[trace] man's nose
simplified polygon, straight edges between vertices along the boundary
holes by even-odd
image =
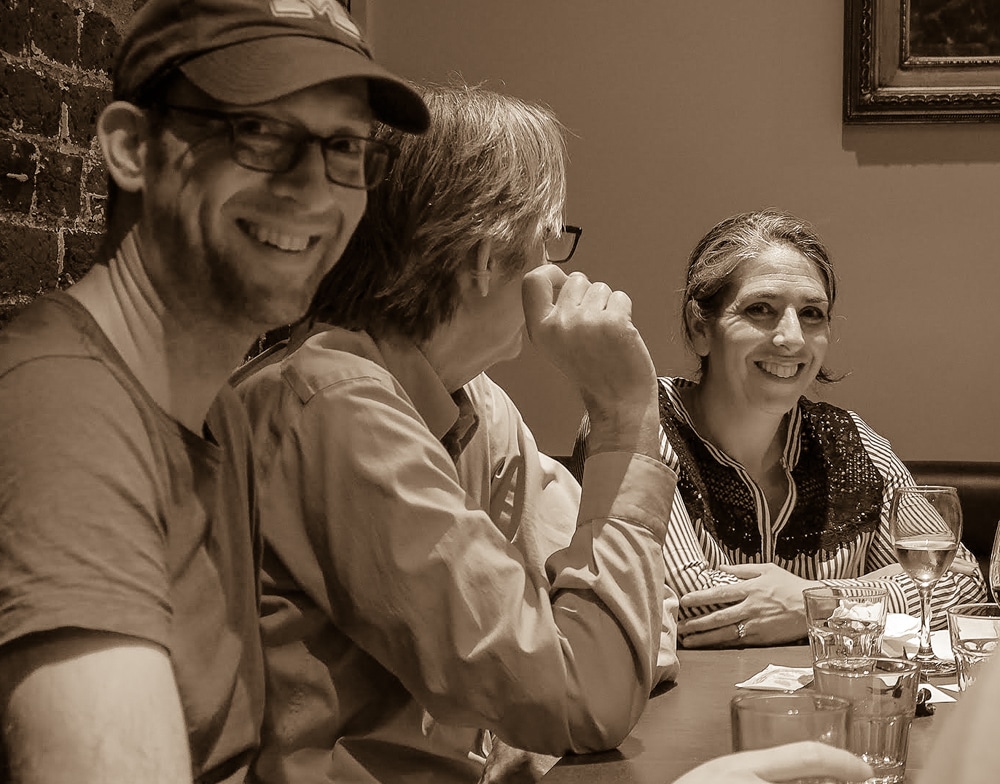
[[[333,200],[333,191],[337,186],[328,179],[326,172],[326,163],[321,145],[315,141],[305,145],[293,167],[288,171],[274,176],[274,191],[308,203],[315,209],[324,202]]]

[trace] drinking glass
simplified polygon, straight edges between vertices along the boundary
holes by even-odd
[[[962,535],[962,512],[956,488],[940,486],[910,486],[896,489],[891,503],[889,522],[890,534],[900,565],[917,587],[921,605],[919,648],[915,657],[925,675],[950,675],[955,673],[955,663],[937,658],[930,643],[931,597],[935,585],[954,559]]]
[[[849,716],[849,702],[844,698],[807,691],[794,692],[759,692],[738,694],[730,701],[733,751],[742,751],[767,748],[797,741],[814,740],[840,748],[846,748]]]
[[[915,714],[917,692],[920,672],[918,662],[876,657],[853,657],[822,660],[814,663],[815,687],[819,693],[841,697],[851,703],[848,749],[871,765],[875,774],[865,784],[899,784],[904,781],[910,727]]]
[[[988,572],[988,581],[991,594],[994,602],[1000,604],[1000,521],[998,521],[989,563]]]
[[[965,691],[976,679],[988,659],[995,654],[1000,644],[1000,606],[990,603],[967,603],[954,606],[948,609],[949,634],[957,665],[959,690]]]
[[[850,703],[844,698],[805,691],[797,692],[746,693],[735,696],[730,703],[733,751],[742,751],[769,748],[791,742],[813,740],[844,749],[848,747],[850,720]],[[836,784],[826,776],[795,779],[791,784]]]
[[[814,661],[845,656],[874,656],[879,654],[887,616],[888,591],[885,587],[869,586],[832,587],[825,586],[804,589],[803,594],[809,641]]]

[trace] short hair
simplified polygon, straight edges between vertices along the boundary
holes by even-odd
[[[563,127],[548,108],[475,86],[457,83],[444,86],[428,85],[418,88],[432,116],[429,131],[417,137],[380,125],[375,135],[394,144],[400,151],[386,180],[370,193],[366,212],[341,258],[322,282],[305,318],[366,331],[377,337],[398,333],[420,343],[454,315],[459,303],[460,273],[471,265],[480,242],[492,240],[493,258],[502,279],[508,279],[525,267],[525,250],[561,230],[565,195],[566,146]]]
[[[130,230],[138,215],[143,195],[123,192],[109,172],[107,179],[104,234],[95,257],[95,263],[107,263],[115,254],[125,234]],[[179,71],[174,70],[163,74],[155,84],[149,86],[131,101],[136,106],[145,111],[147,117],[151,160],[162,162],[163,151],[161,147],[163,132],[166,126],[166,109],[168,93],[177,85],[187,80]]]
[[[737,272],[744,262],[756,258],[764,250],[770,247],[785,245],[799,252],[814,264],[822,279],[829,304],[828,314],[832,312],[837,290],[836,275],[828,250],[810,225],[790,213],[773,209],[764,209],[732,216],[715,225],[702,237],[689,256],[681,313],[685,340],[690,347],[694,344],[688,316],[706,323],[717,318],[723,302],[730,290]],[[817,381],[826,382],[838,380],[823,366],[817,376]],[[701,357],[701,372],[705,372],[707,357]]]

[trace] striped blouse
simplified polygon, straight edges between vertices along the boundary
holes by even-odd
[[[681,388],[693,386],[694,382],[681,378],[660,377],[662,418],[673,416],[705,447],[698,451],[730,469],[725,475],[738,477],[746,487],[733,488],[734,493],[751,493],[755,508],[760,545],[759,551],[749,552],[722,542],[703,525],[700,517],[692,521],[679,484],[674,498],[664,551],[668,586],[681,595],[722,583],[739,583],[739,577],[718,570],[719,565],[773,563],[803,578],[838,586],[878,583],[889,590],[889,611],[919,616],[920,602],[916,587],[906,574],[898,573],[887,577],[865,578],[867,574],[898,563],[888,532],[888,512],[894,488],[915,483],[906,467],[893,452],[889,443],[853,412],[834,409],[853,420],[861,446],[882,480],[881,508],[875,525],[858,528],[855,534],[832,549],[828,547],[790,553],[786,539],[802,534],[789,527],[800,493],[792,474],[803,451],[804,431],[802,403],[791,412],[782,460],[789,483],[789,493],[783,505],[772,517],[760,488],[741,465],[698,435],[678,393]],[[957,603],[986,600],[986,587],[973,555],[962,545],[954,557],[976,571],[972,576],[949,570],[937,583],[932,598],[932,628],[946,628],[946,608]],[[681,619],[704,614],[719,607],[681,607]],[[669,432],[677,432],[676,423],[663,422]]]

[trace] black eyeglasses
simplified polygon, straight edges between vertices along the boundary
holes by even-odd
[[[548,262],[559,264],[569,261],[574,253],[582,233],[582,227],[568,225],[563,225],[560,234],[545,241],[544,246],[545,257]]]
[[[249,170],[272,173],[286,173],[295,167],[304,155],[308,145],[318,143],[323,153],[326,176],[331,182],[351,188],[370,190],[384,180],[397,153],[395,146],[381,140],[338,133],[328,137],[317,136],[296,125],[261,115],[231,113],[197,107],[171,105],[165,109],[223,123],[228,129],[230,152],[234,161]]]

